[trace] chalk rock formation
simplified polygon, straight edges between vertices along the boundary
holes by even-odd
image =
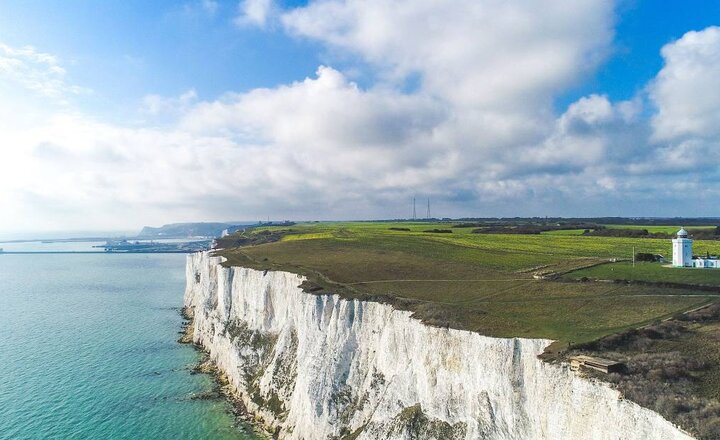
[[[188,256],[185,305],[194,310],[193,341],[206,349],[249,410],[282,439],[622,439],[687,439],[691,438],[656,413],[620,398],[618,392],[599,382],[578,377],[568,367],[545,363],[536,358],[551,341],[542,339],[492,338],[471,332],[431,327],[411,318],[411,314],[380,303],[343,299],[335,295],[312,295],[298,288],[304,278],[292,273],[221,267],[221,260],[204,252]]]

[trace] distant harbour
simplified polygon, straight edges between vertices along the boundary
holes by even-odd
[[[1,241],[0,254],[76,254],[99,253],[190,253],[209,249],[212,243],[211,239],[204,238],[188,239],[146,239],[90,238],[85,240],[73,239],[33,240],[34,239]]]

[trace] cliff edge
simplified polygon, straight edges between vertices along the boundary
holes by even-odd
[[[284,439],[548,439],[576,438],[591,439],[687,439],[692,438],[656,413],[621,398],[620,394],[601,382],[578,377],[565,366],[546,363],[536,358],[551,341],[546,339],[492,338],[471,332],[426,326],[408,313],[381,303],[342,299],[336,295],[315,295],[301,291],[302,277],[293,273],[220,266],[221,259],[204,252],[188,256],[185,306],[193,309],[193,342],[205,348],[250,412],[269,430]]]

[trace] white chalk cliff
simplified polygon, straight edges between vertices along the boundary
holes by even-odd
[[[687,439],[691,438],[658,414],[619,397],[618,392],[599,382],[580,378],[564,366],[546,363],[536,358],[551,340],[493,338],[470,332],[426,326],[406,313],[380,303],[343,299],[335,295],[315,295],[303,292],[298,286],[304,279],[293,273],[222,267],[219,258],[200,253],[188,256],[185,305],[194,310],[194,342],[204,347],[249,409],[284,439],[660,439]]]

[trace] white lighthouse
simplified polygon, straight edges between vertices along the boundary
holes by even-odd
[[[677,238],[672,240],[673,248],[673,258],[672,263],[674,267],[693,267],[692,240],[688,238],[688,232],[682,227],[677,233]]]

